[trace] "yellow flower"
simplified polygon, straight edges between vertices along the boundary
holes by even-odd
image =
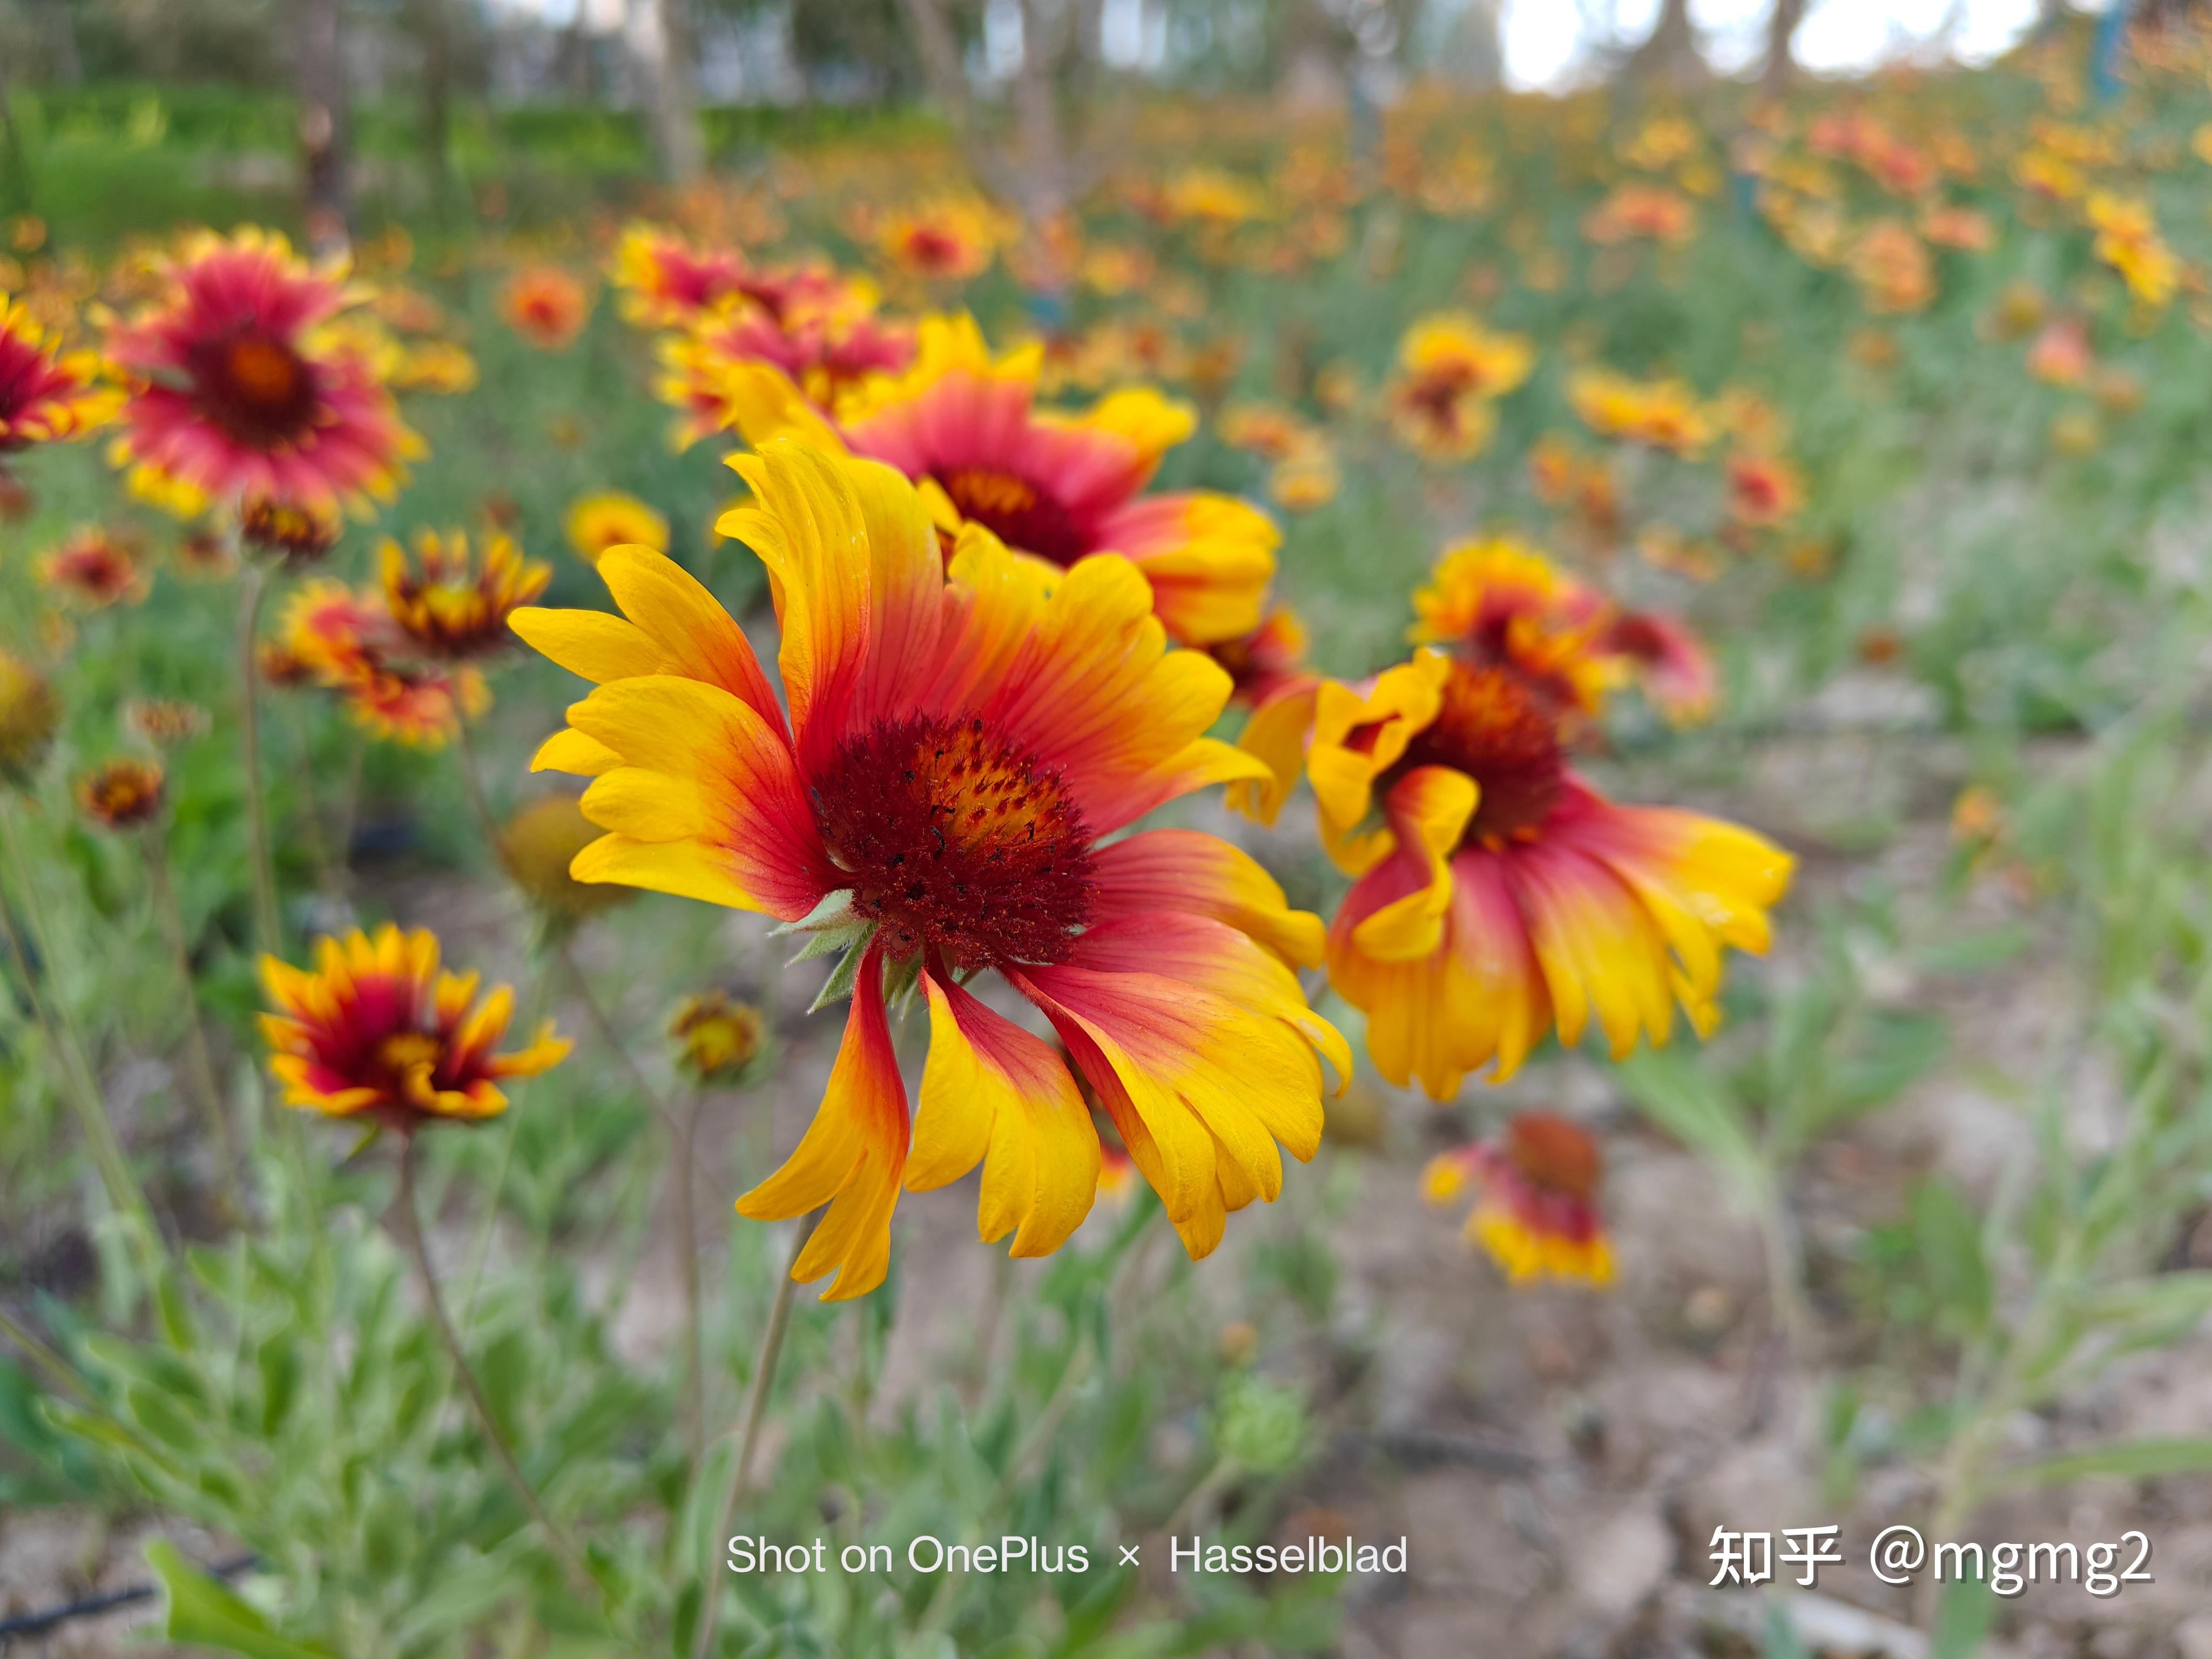
[[[593,564],[611,547],[623,544],[641,545],[655,552],[666,552],[670,531],[665,519],[644,501],[624,492],[610,490],[580,497],[570,506],[565,526],[572,545],[584,560]]]

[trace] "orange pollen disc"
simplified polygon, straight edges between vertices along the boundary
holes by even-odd
[[[1535,690],[1523,678],[1504,667],[1474,665],[1455,659],[1443,689],[1442,705],[1435,720],[1413,739],[1401,760],[1386,775],[1383,787],[1416,766],[1443,765],[1466,774],[1477,783],[1480,798],[1463,839],[1469,843],[1511,836],[1540,823],[1558,803],[1564,779],[1564,757],[1555,717]]]
[[[854,913],[881,924],[884,949],[896,959],[927,949],[957,969],[1063,960],[1091,911],[1091,838],[1058,772],[1005,746],[976,718],[958,723],[913,717],[885,721],[843,740],[813,787],[815,811],[825,846],[852,882]]]
[[[963,519],[983,524],[1009,546],[1064,565],[1072,564],[1091,549],[1089,542],[1076,518],[1057,500],[1024,477],[990,468],[950,469],[937,479]]]
[[[319,394],[313,368],[289,342],[247,325],[225,336],[210,337],[187,349],[186,364],[198,398],[208,418],[238,441],[266,450],[301,438],[314,424]]]

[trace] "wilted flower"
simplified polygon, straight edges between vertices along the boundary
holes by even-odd
[[[513,991],[501,985],[477,1000],[478,975],[440,973],[438,941],[428,929],[406,933],[388,923],[373,939],[360,931],[319,942],[313,970],[302,970],[269,955],[261,959],[262,977],[275,1011],[260,1017],[273,1073],[285,1085],[285,1104],[334,1116],[365,1118],[405,1134],[438,1119],[472,1121],[498,1115],[508,1103],[500,1082],[544,1072],[565,1056],[571,1045],[544,1022],[528,1047],[516,1052],[494,1053],[512,1018]]]
[[[0,647],[0,781],[20,785],[27,780],[44,757],[58,727],[62,710],[48,681],[24,659]]]
[[[335,547],[343,527],[336,512],[308,504],[285,501],[272,497],[257,496],[246,501],[240,514],[239,532],[242,543],[295,568],[321,560]]]
[[[519,890],[550,919],[572,923],[633,897],[629,890],[610,884],[578,882],[569,872],[574,856],[599,836],[599,830],[585,816],[574,796],[564,793],[543,795],[518,808],[500,829],[496,852]]]
[[[38,570],[40,581],[88,610],[104,608],[120,602],[137,603],[146,598],[152,580],[131,551],[119,538],[97,526],[79,526],[39,561]]]
[[[744,1080],[766,1051],[767,1024],[757,1007],[717,989],[684,998],[671,1019],[667,1032],[678,1047],[678,1065],[702,1084],[729,1086]]]
[[[140,827],[158,817],[164,802],[164,773],[157,762],[131,757],[112,758],[78,781],[76,790],[78,803],[87,817],[101,828],[119,831]]]
[[[210,711],[198,704],[179,699],[137,698],[125,704],[125,724],[131,732],[158,747],[169,747],[204,735],[212,725]]]
[[[468,537],[458,529],[443,534],[423,528],[416,533],[410,555],[395,538],[386,538],[380,548],[383,592],[392,620],[418,651],[438,659],[470,659],[501,648],[511,641],[506,622],[511,611],[536,599],[550,581],[550,565],[525,558],[515,542],[497,531],[483,537],[481,557],[472,558]]]

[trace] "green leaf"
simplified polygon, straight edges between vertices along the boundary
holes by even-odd
[[[264,1437],[273,1437],[284,1423],[296,1397],[301,1372],[296,1333],[288,1326],[275,1332],[258,1346],[257,1361],[262,1384],[260,1421]]]
[[[1965,1329],[1978,1329],[1985,1322],[1991,1308],[1992,1285],[1989,1267],[1983,1254],[1980,1221],[1954,1188],[1938,1178],[1919,1182],[1911,1197],[1910,1217],[1915,1247],[1924,1268],[1927,1287],[1938,1307]]]
[[[149,1543],[144,1555],[167,1592],[164,1637],[171,1642],[213,1648],[248,1656],[248,1659],[335,1659],[325,1649],[295,1642],[276,1632],[262,1613],[216,1580],[195,1568],[165,1539]]]
[[[1615,1072],[1632,1100],[1653,1121],[1709,1163],[1747,1195],[1759,1194],[1768,1183],[1767,1172],[1740,1105],[1680,1053],[1644,1050],[1620,1064]]]
[[[1996,1602],[1990,1589],[1981,1578],[1954,1579],[1945,1585],[1940,1597],[1929,1648],[1929,1659],[1972,1659],[1983,1647],[1993,1622]]]
[[[2212,1437],[2173,1437],[2124,1442],[2014,1463],[1993,1474],[1990,1482],[1999,1488],[2060,1483],[2097,1475],[2151,1478],[2212,1468]]]

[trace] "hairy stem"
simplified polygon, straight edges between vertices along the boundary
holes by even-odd
[[[259,616],[266,592],[267,576],[264,567],[249,560],[241,574],[236,644],[239,679],[240,749],[246,776],[247,807],[252,856],[257,943],[264,953],[279,954],[282,942],[263,779],[258,725],[257,641]]]
[[[36,1023],[72,1106],[80,1118],[90,1152],[111,1205],[146,1251],[149,1267],[155,1263],[154,1242],[159,1238],[149,1202],[131,1172],[85,1049],[64,1007],[48,1000],[36,963],[53,964],[50,939],[37,901],[37,893],[16,819],[14,800],[0,807],[0,837],[3,839],[30,937],[27,942],[3,899],[0,899],[0,921]]]
[[[702,1468],[706,1449],[706,1379],[702,1339],[702,1297],[693,1173],[696,1159],[696,1133],[703,1104],[703,1091],[694,1090],[678,1119],[670,1122],[670,1177],[672,1186],[674,1224],[684,1300],[684,1415],[695,1480]]]
[[[436,1335],[464,1389],[479,1426],[505,1478],[580,1589],[598,1589],[580,1546],[548,1510],[525,1475],[494,1415],[446,1310],[421,1225],[416,1192],[416,1140],[411,1133],[404,1139],[399,1162],[398,1191],[390,1213],[395,1234],[416,1272]]]
[[[804,1220],[796,1231],[784,1267],[756,1363],[736,1458],[727,1486],[718,1506],[716,1522],[710,1538],[705,1575],[709,1581],[703,1595],[697,1632],[692,1647],[692,1659],[705,1659],[712,1649],[719,1625],[722,1596],[715,1565],[719,1549],[749,1483],[750,1471],[783,1344],[796,1288],[793,1271],[818,1219],[818,1213]]]
[[[238,1155],[201,1016],[191,960],[189,939],[176,893],[167,849],[166,825],[158,823],[146,830],[143,840],[149,878],[157,918],[175,971],[185,1010],[188,1068],[220,1164],[218,1188],[223,1203],[235,1218],[242,1215],[237,1176]]]

